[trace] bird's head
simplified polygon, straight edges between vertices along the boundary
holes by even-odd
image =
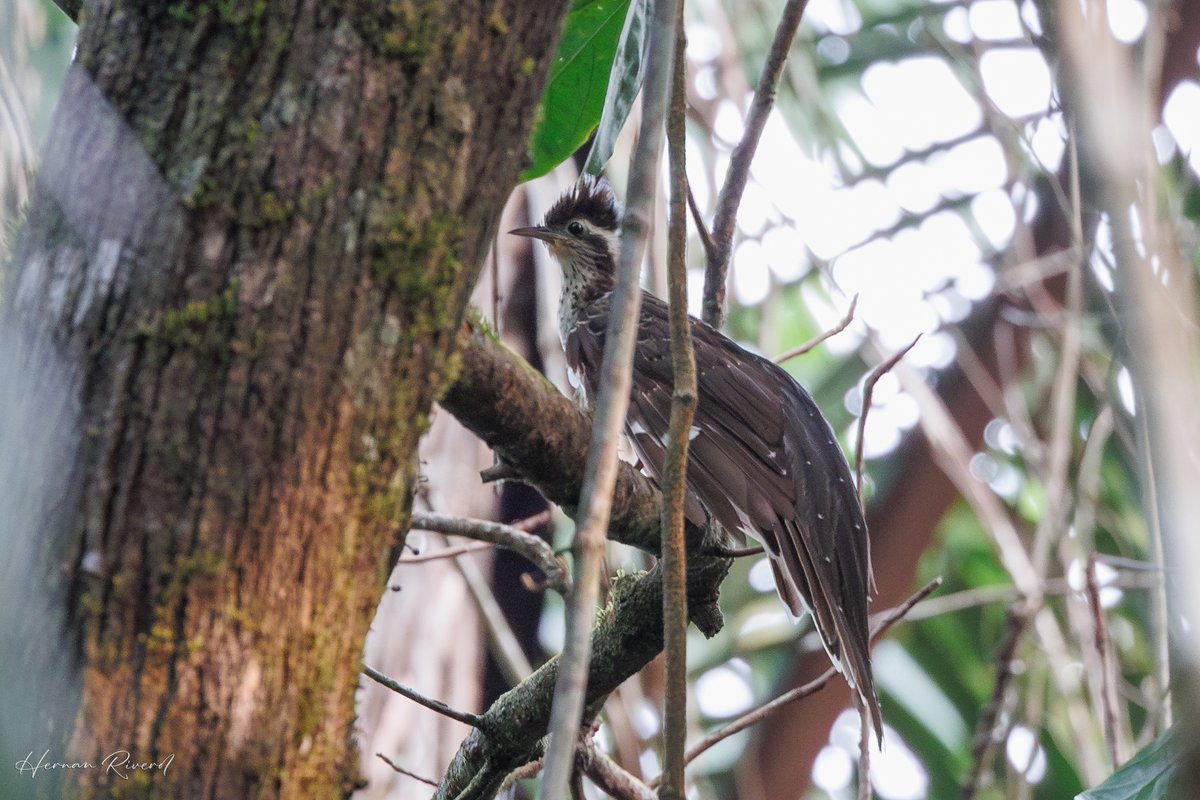
[[[551,254],[562,266],[567,287],[576,295],[597,295],[610,290],[614,284],[617,260],[619,256],[618,229],[619,211],[610,186],[605,180],[584,177],[548,210],[542,225],[511,230],[511,234],[535,238],[545,242]]]

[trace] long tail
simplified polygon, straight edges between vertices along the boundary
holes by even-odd
[[[866,716],[879,740],[882,744],[882,716],[871,669],[869,646],[869,633],[865,597],[847,596],[847,586],[844,580],[833,586],[816,566],[818,555],[809,551],[810,540],[795,530],[788,530],[790,535],[779,537],[780,554],[772,554],[771,563],[779,595],[794,616],[799,618],[807,609],[811,614],[817,631],[832,663],[855,693],[860,713]]]

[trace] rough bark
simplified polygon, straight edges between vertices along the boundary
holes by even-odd
[[[441,399],[441,404],[491,447],[499,458],[526,481],[540,488],[548,499],[570,509],[577,503],[583,476],[584,459],[590,438],[590,423],[584,412],[521,358],[493,340],[476,325],[465,331],[459,354],[462,368]],[[659,550],[660,495],[650,480],[627,464],[621,464],[614,491],[609,537],[654,554]],[[541,425],[529,426],[529,420],[542,420]]]
[[[416,481],[415,452],[433,399],[453,372],[451,345],[496,217],[523,161],[526,136],[564,9],[533,2],[136,4],[90,1],[27,223],[3,280],[3,311],[32,371],[53,352],[64,377],[64,408],[51,410],[71,468],[33,484],[32,522],[13,537],[30,558],[18,567],[53,626],[68,631],[69,654],[49,631],[7,665],[30,677],[31,691],[68,697],[76,663],[80,700],[59,703],[26,730],[30,750],[69,732],[70,748],[51,759],[96,762],[122,748],[138,762],[174,762],[120,779],[105,768],[43,771],[30,783],[49,796],[320,797],[347,795],[359,778],[352,742],[354,697],[364,636],[384,582]],[[63,668],[47,687],[47,664]],[[26,373],[31,393],[46,381]]]

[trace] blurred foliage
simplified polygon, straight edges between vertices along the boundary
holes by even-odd
[[[1141,477],[1138,423],[1126,401],[1123,331],[1113,310],[1110,255],[1086,213],[1080,354],[1067,425],[1067,472],[1057,486],[1047,460],[1057,432],[1053,401],[1063,368],[1064,308],[1044,297],[1052,271],[1031,282],[994,290],[1031,306],[1026,317],[1011,324],[1026,336],[1029,358],[988,393],[996,416],[970,469],[995,495],[1028,554],[1045,547],[1043,617],[1023,622],[995,714],[984,764],[972,750],[999,677],[998,650],[1014,624],[1015,582],[978,510],[960,499],[942,519],[932,545],[921,558],[914,587],[940,574],[946,581],[929,607],[895,629],[875,659],[888,723],[922,766],[925,798],[956,797],[978,771],[978,798],[1029,797],[1050,800],[1073,797],[1126,762],[1126,768],[1084,798],[1104,800],[1160,794],[1108,793],[1121,774],[1153,786],[1153,772],[1170,760],[1160,746],[1133,755],[1158,738],[1170,716],[1160,685],[1155,600],[1160,578],[1145,508],[1137,488]],[[987,239],[972,193],[945,194],[926,210],[907,210],[893,227],[876,229],[862,241],[889,240],[943,212],[960,217],[1001,280],[1038,255],[1029,251],[1032,226],[1048,211],[1029,199],[1038,180],[1060,181],[1032,147],[1039,119],[1057,121],[1060,111],[1052,100],[1041,114],[1007,118],[988,95],[981,62],[989,51],[1022,48],[1052,52],[1053,44],[1041,36],[1033,4],[1010,6],[1023,32],[1016,37],[961,39],[972,3],[836,0],[811,5],[783,78],[777,108],[798,150],[824,165],[844,188],[870,179],[888,183],[900,167],[935,163],[951,148],[974,137],[997,140],[1004,154],[1016,230],[999,250]],[[917,151],[909,147],[891,162],[872,161],[839,114],[845,97],[876,102],[863,85],[866,70],[914,59],[937,59],[981,108],[977,130]],[[783,1],[689,3],[692,24],[713,32],[721,47],[690,64],[700,89],[690,111],[699,142],[688,168],[694,182],[707,173],[719,182],[732,141],[720,134],[719,114],[745,107],[745,90],[757,81]],[[810,627],[806,621],[791,629],[768,593],[748,586],[752,563],[737,563],[722,592],[728,627],[714,641],[690,640],[690,666],[698,677],[729,664],[746,664],[744,681],[758,704],[772,698]],[[741,305],[733,291],[728,331],[769,356],[809,339],[831,323],[828,307],[845,309],[832,260],[804,252],[799,278],[771,277],[767,300]],[[824,347],[784,365],[813,393],[839,432],[851,431],[861,399],[862,375],[879,356],[868,353],[869,333],[856,323],[836,349]],[[702,797],[732,797],[738,754],[745,740],[741,737],[696,764]],[[1167,199],[1182,217],[1200,219],[1196,174],[1179,155],[1162,167]],[[990,347],[993,330],[971,328],[972,316],[943,317],[942,329],[956,333],[956,350]],[[899,448],[868,463],[877,498],[881,486],[903,485]],[[740,230],[739,241],[762,240],[766,232],[794,221],[781,205],[767,209],[765,227]],[[1038,534],[1056,496],[1062,498],[1064,527]],[[1100,659],[1092,614],[1102,615],[1108,628]],[[1093,569],[1102,607],[1093,609],[1084,583]],[[1115,709],[1103,704],[1105,664],[1114,682]],[[1043,641],[1046,629],[1058,630],[1063,650],[1051,654]],[[700,697],[700,726],[708,730],[729,720],[705,718]],[[1064,669],[1078,687],[1072,695],[1062,694]],[[925,368],[928,382],[942,381],[944,369]],[[926,300],[936,303],[944,287],[927,290]],[[832,796],[852,797],[852,783]]]
[[[47,133],[51,114],[69,63],[76,27],[50,0],[5,0],[0,6],[0,255],[4,252],[8,232],[28,194],[36,164],[36,153]]]

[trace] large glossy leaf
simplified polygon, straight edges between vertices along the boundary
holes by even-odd
[[[617,48],[629,8],[630,0],[576,0],[566,21],[530,142],[531,165],[521,176],[521,180],[530,180],[546,173],[568,157],[586,141],[600,118]]]
[[[1079,794],[1075,800],[1164,800],[1170,795],[1169,791],[1177,770],[1179,758],[1179,727],[1177,723],[1162,736],[1141,751],[1099,786]]]
[[[598,175],[611,156],[617,139],[643,83],[645,63],[649,38],[650,0],[632,0],[618,44],[610,73],[603,109],[584,170],[588,174]]]

